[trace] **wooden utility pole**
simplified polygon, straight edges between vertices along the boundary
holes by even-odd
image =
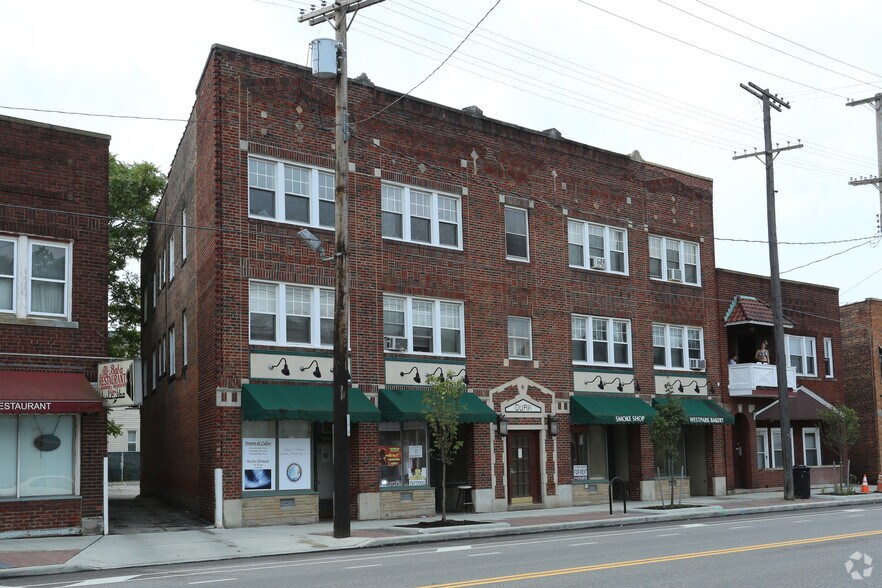
[[[875,186],[879,192],[880,206],[880,214],[877,218],[879,225],[880,234],[882,234],[882,92],[871,98],[847,102],[847,106],[856,106],[866,104],[873,104],[876,116],[877,159],[878,165],[877,176],[874,178],[863,178],[850,181],[849,184],[853,186],[871,184]]]
[[[732,157],[735,160],[763,154],[766,172],[767,216],[774,330],[774,341],[775,347],[783,463],[784,499],[794,500],[793,463],[791,444],[788,388],[786,370],[787,366],[784,339],[783,310],[778,255],[778,251],[773,163],[777,153],[791,149],[802,148],[802,144],[772,149],[771,126],[771,107],[781,112],[781,107],[790,108],[789,104],[749,81],[748,87],[741,83],[740,87],[762,100],[764,128],[764,151]]]
[[[308,21],[311,26],[329,22],[336,31],[335,124],[335,265],[336,272],[333,351],[333,427],[332,431],[334,483],[333,494],[333,537],[347,539],[350,535],[350,493],[349,422],[348,399],[349,379],[348,360],[349,324],[349,297],[348,179],[349,166],[348,143],[350,135],[350,124],[348,108],[347,49],[347,14],[382,1],[378,0],[338,0],[332,4],[299,16],[298,22]]]

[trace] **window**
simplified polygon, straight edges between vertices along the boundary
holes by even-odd
[[[689,369],[704,357],[703,352],[703,332],[701,328],[674,325],[654,324],[652,328],[653,342],[653,362],[655,367],[678,369]]]
[[[333,345],[334,290],[310,286],[275,283],[250,282],[250,341],[257,343],[271,343],[279,345],[293,345],[317,347],[329,347]]]
[[[175,247],[174,236],[169,239],[168,255],[169,255],[168,261],[169,283],[174,279],[175,273]]]
[[[626,230],[574,220],[568,220],[569,266],[574,267],[623,274],[627,274],[627,244]]]
[[[272,220],[334,229],[334,189],[335,179],[333,173],[308,167],[250,157],[249,162],[249,216]]]
[[[440,355],[464,355],[464,305],[460,302],[456,302],[388,295],[383,297],[384,337],[406,338],[399,346],[392,346],[391,350],[400,352],[425,353]]]
[[[823,338],[824,358],[824,370],[827,378],[834,378],[833,359],[832,338]]]
[[[182,364],[185,368],[188,364],[188,327],[187,316],[186,311],[182,311]]]
[[[526,359],[528,360],[532,358],[531,334],[531,319],[520,317],[508,317],[508,342],[509,358],[514,359]]]
[[[163,250],[161,255],[160,262],[160,289],[164,287],[166,283],[167,256],[167,251]]]
[[[0,445],[5,449],[0,456],[0,498],[19,498],[41,496],[71,496],[76,494],[76,458],[78,454],[78,417],[71,415],[48,414],[12,415],[0,415]],[[50,451],[36,447],[34,440],[41,436],[51,434],[58,438],[60,445]]]
[[[168,332],[169,374],[170,376],[174,376],[176,373],[176,363],[175,340],[175,331],[174,327],[171,327]]]
[[[312,427],[310,422],[290,420],[269,421],[243,421],[242,426],[242,488],[244,492],[291,490],[314,490],[313,478]]]
[[[426,424],[422,422],[406,422],[402,423],[379,423],[379,451],[380,485],[384,487],[409,486],[427,486],[428,482],[429,467]]]
[[[803,439],[804,465],[809,466],[817,466],[821,465],[820,443],[819,430],[816,428],[803,428],[802,433]]]
[[[129,430],[127,433],[127,452],[138,452],[137,441],[137,431],[133,430]]]
[[[187,257],[187,214],[186,209],[182,209],[181,232],[181,258],[182,264],[186,261]]]
[[[572,357],[574,362],[628,366],[631,364],[630,331],[630,324],[629,320],[623,320],[600,317],[573,315],[572,320]]]
[[[167,340],[166,336],[163,336],[160,341],[160,347],[159,351],[160,355],[160,375],[167,374]]]
[[[382,226],[382,234],[384,238],[396,239],[439,246],[457,248],[461,247],[460,199],[452,196],[426,190],[384,183],[381,190]]]
[[[12,313],[21,318],[32,316],[40,316],[52,318],[70,318],[72,273],[71,263],[72,257],[72,246],[68,243],[51,242],[33,239],[25,236],[0,236],[0,313]],[[26,285],[22,292],[21,284]]]
[[[788,366],[796,369],[796,374],[802,376],[816,376],[817,374],[815,355],[815,337],[810,337],[789,335],[785,337],[785,350],[788,360]]]
[[[608,480],[607,447],[607,426],[591,425],[589,426],[575,426],[573,430],[573,444],[572,451],[574,467],[574,480],[584,479],[589,480]],[[578,473],[581,469],[585,474]]]
[[[650,278],[674,282],[680,282],[693,285],[700,285],[700,264],[698,244],[659,236],[649,236]]]
[[[756,432],[757,450],[757,469],[767,469],[770,467],[768,441],[768,429],[762,428],[757,428]]]
[[[780,428],[770,429],[771,437],[771,455],[772,459],[771,468],[781,468],[784,466],[782,444],[782,437]],[[791,448],[791,456],[794,454],[793,449],[793,439],[792,428],[790,432]]]
[[[528,217],[525,209],[509,207],[505,207],[505,226],[506,248],[506,257],[509,259],[529,261]]]

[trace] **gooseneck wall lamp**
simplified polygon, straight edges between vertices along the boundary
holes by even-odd
[[[585,381],[584,385],[587,385],[593,382],[597,381],[598,383],[598,388],[603,391],[605,385],[602,379],[602,375],[598,375],[591,379],[592,380]]]
[[[617,377],[610,381],[605,384],[612,384],[617,381],[618,383],[616,387],[617,391],[622,392],[624,391],[624,386],[634,384],[634,392],[640,392],[640,387],[636,377],[632,378],[629,382],[623,382],[620,377]]]
[[[462,368],[459,372],[452,374],[451,374],[450,378],[452,379],[461,375],[463,376],[463,377],[462,381],[467,385],[469,385],[469,380],[466,373],[466,368]]]
[[[267,367],[271,371],[283,364],[281,371],[282,375],[289,376],[290,372],[287,362],[285,358],[281,358],[276,364],[272,365],[272,364]]]
[[[311,367],[315,366],[315,370],[312,373],[315,378],[321,378],[322,374],[319,366],[317,360],[313,360],[311,363],[306,366],[302,366],[299,368],[302,373]]]
[[[419,374],[418,367],[414,365],[411,369],[405,372],[400,372],[400,377],[404,377],[406,375],[413,373],[414,375],[413,379],[415,383],[421,383],[421,378]]]
[[[443,382],[445,381],[445,377],[442,369],[440,366],[431,372],[426,374],[427,379],[431,376],[436,376],[439,380],[439,381]]]

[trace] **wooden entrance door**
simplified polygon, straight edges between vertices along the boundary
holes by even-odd
[[[539,456],[539,431],[511,431],[508,436],[509,494],[509,504],[526,504],[541,503]]]

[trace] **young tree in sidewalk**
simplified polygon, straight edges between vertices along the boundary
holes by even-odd
[[[453,373],[448,371],[446,377],[442,376],[428,375],[427,382],[430,387],[424,393],[423,399],[425,415],[428,427],[432,435],[432,447],[434,455],[441,463],[442,515],[441,521],[446,522],[446,480],[447,466],[453,463],[454,458],[464,442],[458,439],[459,415],[461,398],[466,392],[466,385],[462,380],[452,380]]]
[[[858,416],[855,410],[843,404],[828,408],[822,408],[817,412],[821,427],[821,437],[824,444],[836,452],[843,466],[840,472],[840,477],[835,492],[842,492],[844,487],[849,482],[848,477],[849,468],[846,467],[849,448],[859,441],[859,425]]]
[[[683,432],[683,427],[688,421],[685,411],[679,399],[672,396],[673,384],[666,384],[666,401],[658,406],[651,427],[651,438],[656,455],[666,464],[670,476],[671,500],[670,507],[674,505],[675,484],[674,477],[674,460],[678,453],[680,440]],[[664,501],[662,496],[662,505]]]

